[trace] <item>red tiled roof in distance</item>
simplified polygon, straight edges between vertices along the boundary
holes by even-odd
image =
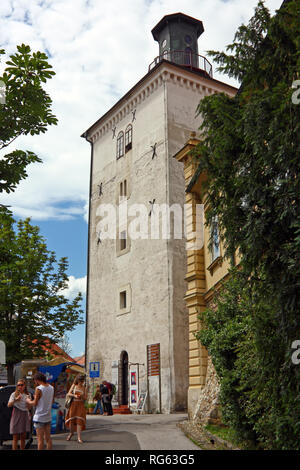
[[[84,367],[85,363],[85,355],[81,355],[83,356],[79,356],[74,358],[74,362],[75,362],[80,365],[83,365]]]
[[[56,344],[51,342],[48,338],[46,338],[43,346],[42,344],[41,347],[45,352],[47,352],[55,357],[57,356],[61,356],[66,359],[66,362],[76,362],[73,358],[66,353],[61,347]],[[35,340],[31,341],[35,344],[37,343],[37,340]]]

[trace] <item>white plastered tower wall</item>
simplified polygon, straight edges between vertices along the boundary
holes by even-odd
[[[89,280],[87,339],[87,363],[100,360],[101,368],[101,377],[111,380],[112,363],[119,360],[121,351],[127,351],[130,362],[144,364],[140,369],[140,390],[149,390],[150,406],[154,411],[159,409],[158,385],[156,376],[147,381],[146,370],[147,359],[146,350],[147,345],[159,343],[161,359],[161,412],[167,412],[186,407],[188,354],[186,337],[187,333],[186,312],[183,299],[185,291],[183,279],[185,262],[184,240],[151,239],[130,241],[130,249],[126,254],[118,256],[116,246],[117,240],[103,240],[98,244],[97,223],[98,223],[97,210],[100,204],[111,204],[117,201],[119,182],[126,177],[128,184],[128,207],[133,204],[144,204],[150,210],[149,201],[155,199],[156,204],[168,204],[170,200],[178,202],[182,205],[184,197],[182,186],[177,186],[178,195],[170,193],[170,181],[172,177],[174,163],[169,156],[168,129],[167,84],[163,70],[156,70],[136,92],[136,97],[124,116],[117,122],[108,116],[110,124],[102,123],[104,130],[102,136],[94,136],[94,149],[92,175],[90,227]],[[116,125],[117,129],[125,129],[131,122],[133,127],[132,149],[123,157],[116,161],[116,139],[112,139],[112,128]],[[128,313],[120,313],[118,306],[118,295],[121,287],[130,286],[131,300]],[[178,265],[183,266],[177,274],[174,280],[174,266]],[[132,109],[136,110],[134,123],[132,121]],[[174,357],[174,348],[178,352],[179,360]],[[153,147],[156,143],[156,155],[153,159]],[[102,182],[102,194],[99,198],[99,186]],[[175,345],[176,336],[180,337],[180,344]],[[176,179],[181,170],[178,163]],[[180,255],[180,262],[173,260]]]

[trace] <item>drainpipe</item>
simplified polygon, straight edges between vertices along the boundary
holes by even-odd
[[[88,333],[88,310],[89,302],[88,304],[89,298],[89,279],[90,257],[90,233],[91,211],[91,206],[92,184],[92,177],[93,163],[94,149],[92,140],[89,140],[87,131],[80,137],[85,137],[86,141],[90,143],[91,148],[90,171],[90,175],[89,198],[89,205],[88,228],[88,235],[87,252],[88,250],[87,257],[87,279],[86,302],[86,319],[85,342],[85,368],[87,368],[87,355]]]

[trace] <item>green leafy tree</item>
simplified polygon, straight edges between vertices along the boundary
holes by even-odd
[[[68,277],[66,273],[68,265],[66,258],[56,259],[55,253],[48,250],[44,239],[39,233],[39,228],[30,224],[30,219],[18,220],[16,231],[13,217],[5,211],[0,210],[0,229],[1,233],[0,246],[0,337],[6,344],[8,375],[9,383],[13,383],[13,365],[26,358],[39,357],[45,353],[41,348],[49,338],[53,342],[61,341],[67,331],[72,331],[78,324],[83,323],[80,305],[82,298],[81,293],[71,302],[63,295],[63,291],[68,287]]]
[[[211,356],[220,381],[220,401],[222,412],[222,420],[232,428],[238,441],[263,448],[280,449],[299,448],[299,437],[297,419],[297,396],[288,384],[286,369],[277,366],[285,362],[286,346],[276,323],[276,299],[272,302],[265,291],[265,297],[257,290],[258,286],[256,282],[250,283],[248,278],[239,269],[235,268],[230,272],[230,277],[214,295],[214,306],[201,314],[202,329],[198,332],[197,337],[208,350]],[[296,415],[285,413],[293,409]]]
[[[52,78],[55,72],[51,70],[52,66],[47,62],[47,55],[40,52],[32,52],[29,46],[23,44],[17,47],[18,52],[10,56],[3,74],[0,78],[0,82],[4,85],[5,94],[0,104],[0,150],[3,151],[21,135],[34,135],[46,132],[48,125],[57,124],[57,120],[51,111],[52,100],[42,86],[47,80]],[[2,156],[0,160],[0,193],[4,191],[8,193],[14,191],[18,183],[27,176],[26,169],[30,163],[41,162],[40,158],[31,151],[15,150]],[[6,52],[1,48],[0,55]]]
[[[245,429],[251,429],[268,448],[299,448],[300,407],[299,390],[300,369],[291,362],[291,345],[294,340],[300,339],[300,300],[299,296],[300,280],[300,139],[300,106],[293,102],[293,83],[299,78],[300,62],[300,4],[298,0],[285,1],[275,16],[271,17],[263,2],[259,2],[254,15],[249,24],[240,27],[226,53],[213,51],[209,53],[219,65],[219,70],[238,80],[243,84],[234,99],[222,94],[207,97],[199,103],[198,112],[203,116],[203,142],[198,146],[199,172],[207,173],[208,224],[217,216],[227,258],[238,250],[241,257],[240,268],[248,283],[249,302],[255,295],[255,308],[251,308],[247,340],[248,349],[242,348],[239,357],[233,367],[237,374],[243,373],[238,368],[238,360],[245,364],[248,370],[244,385],[239,391],[244,402],[243,415],[246,420]],[[236,414],[230,423],[242,422]],[[229,303],[224,301],[223,308],[231,308]],[[260,419],[256,410],[264,411]]]

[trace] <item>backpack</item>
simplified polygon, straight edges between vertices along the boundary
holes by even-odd
[[[111,394],[113,397],[116,393],[116,386],[114,384],[110,383],[109,384],[111,388]]]
[[[100,390],[101,394],[108,394],[108,389],[105,385],[101,384],[100,386]]]

